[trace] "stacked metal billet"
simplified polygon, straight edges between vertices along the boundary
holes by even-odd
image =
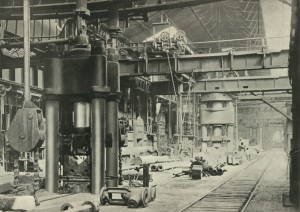
[[[72,202],[64,203],[61,207],[61,211],[78,212],[98,212],[100,210],[99,207],[100,204],[98,202],[94,201],[83,201],[85,202],[79,201],[81,202]]]
[[[151,166],[151,171],[154,172],[158,172],[163,170],[163,165],[159,164],[159,165],[154,164],[152,165]]]
[[[100,196],[100,201],[102,205],[110,204],[111,205],[126,205],[130,208],[147,207],[149,202],[154,201],[156,197],[156,189],[155,185],[150,187],[133,187],[129,188],[109,187],[104,187],[101,189]],[[121,198],[117,199],[112,198],[116,196],[115,194],[120,194]]]

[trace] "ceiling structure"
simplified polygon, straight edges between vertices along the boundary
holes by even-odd
[[[137,1],[129,0],[117,2],[122,2],[120,8],[120,26],[123,30],[123,37],[126,38],[126,42],[140,42],[145,40],[149,37],[153,36],[153,29],[155,26],[157,32],[164,28],[171,27],[184,31],[191,48],[197,53],[218,52],[233,47],[235,51],[242,50],[255,50],[260,49],[265,45],[264,40],[245,40],[232,42],[212,43],[202,43],[198,44],[193,42],[198,42],[222,40],[242,39],[260,37],[265,37],[265,33],[263,16],[259,0],[199,0],[195,1],[189,0],[168,0],[164,1],[150,0]],[[75,6],[75,0],[54,1],[44,0],[37,1],[32,1],[31,9],[32,17],[32,37],[54,36],[61,33],[61,29],[65,23],[67,15],[72,14]],[[12,19],[22,19],[22,0],[15,0],[4,1],[0,1],[0,19],[2,19],[2,27],[11,34],[22,36],[23,32],[22,25],[22,20],[10,20]],[[91,17],[97,16],[102,24],[107,21],[102,18],[107,14],[107,10],[100,8],[107,8],[108,0],[89,0],[88,7],[91,11]],[[152,25],[162,22],[170,22],[170,25]],[[169,8],[181,6],[179,4],[185,4],[185,8],[169,9]],[[129,28],[124,27],[129,19]]]
[[[189,42],[197,42],[221,40],[242,39],[260,37],[265,37],[264,22],[260,2],[259,0],[244,0],[240,1],[233,0],[229,1],[223,1],[207,4],[171,10],[154,12],[149,14],[149,22],[135,21],[130,22],[130,27],[124,30],[124,35],[134,42],[139,42],[153,35],[153,23],[160,23],[162,14],[165,19],[169,20],[171,26],[184,31],[187,37]],[[207,43],[197,44],[192,44],[191,47],[196,53],[218,52],[223,49],[233,47],[237,50],[254,50],[261,49],[264,44],[264,40],[258,39],[260,40],[255,40],[215,43],[211,44]]]

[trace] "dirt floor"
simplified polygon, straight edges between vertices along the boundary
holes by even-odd
[[[189,176],[185,175],[180,177],[174,177],[174,174],[179,173],[190,166],[190,158],[185,158],[185,160],[163,164],[164,169],[169,169],[162,172],[150,172],[154,178],[150,185],[156,185],[157,194],[154,202],[150,202],[148,208],[138,208],[136,210],[146,212],[171,212],[179,211],[206,194],[211,190],[237,173],[250,163],[251,161],[244,162],[242,165],[236,166],[226,166],[227,171],[221,176],[216,176],[204,177],[200,180],[192,180]],[[278,156],[274,158],[266,172],[247,210],[250,212],[254,211],[261,212],[270,211],[275,212],[279,211],[288,212],[298,211],[292,207],[283,207],[281,195],[289,191],[288,174],[288,168],[287,170],[288,161],[286,153],[281,150],[276,150]],[[51,194],[41,190],[38,194],[38,198],[41,203],[34,211],[47,212],[51,212],[60,211],[61,205],[67,202],[82,202],[86,200],[94,200],[99,201],[99,196],[86,193],[84,194],[65,195]],[[135,210],[124,206],[105,205],[100,208],[100,212],[123,212]],[[173,167],[181,167],[179,168],[171,168]]]
[[[264,212],[268,211],[277,212],[293,212],[300,211],[300,209],[297,210],[293,207],[283,207],[282,194],[289,192],[289,180],[288,159],[287,154],[281,150],[277,150],[276,156],[277,157],[273,159],[265,173],[254,195],[254,197],[250,203],[246,211],[249,212]]]
[[[157,194],[154,202],[150,202],[148,208],[138,208],[137,210],[148,212],[164,212],[177,211],[184,207],[188,204],[195,201],[203,195],[236,173],[249,163],[246,162],[239,166],[227,166],[227,171],[221,176],[216,176],[204,177],[200,180],[192,180],[189,176],[185,175],[180,177],[174,177],[174,173],[180,173],[183,169],[187,169],[190,165],[190,159],[185,159],[184,161],[180,161],[163,164],[164,168],[177,167],[187,167],[185,168],[177,168],[168,170],[161,172],[151,172],[153,180],[150,185],[157,185]],[[99,197],[88,194],[78,194],[50,200],[44,200],[51,198],[43,192],[41,199],[41,206],[37,207],[34,211],[58,211],[63,203],[70,201],[80,201],[92,199],[98,200]],[[125,206],[120,206],[106,205],[101,207],[101,211],[106,212],[132,211],[133,209],[128,208]]]

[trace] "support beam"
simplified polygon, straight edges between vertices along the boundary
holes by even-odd
[[[262,77],[255,76],[257,77],[247,77],[225,78],[207,79],[196,82],[195,86],[192,88],[192,92],[198,93],[202,93],[221,92],[221,93],[228,92],[228,93],[233,92],[244,92],[267,91],[288,91],[292,90],[289,79],[288,77]]]
[[[292,117],[291,117],[282,111],[277,108],[273,105],[271,104],[267,101],[263,99],[260,100],[262,101],[266,104],[268,105],[276,111],[287,118],[288,120],[292,121]],[[257,95],[252,92],[251,93],[255,96]]]
[[[220,53],[200,54],[192,55],[183,55],[169,58],[171,67],[175,74],[184,74],[216,72],[222,72],[243,71],[247,70],[250,75],[252,71],[257,72],[259,69],[261,74],[270,69],[277,69],[288,68],[288,50],[282,50],[280,51],[272,51],[268,52],[262,51],[256,51],[234,52],[230,53],[226,52]],[[158,75],[170,75],[170,69],[168,59],[167,57],[161,57],[157,58],[127,59],[119,59],[121,77],[131,76]],[[4,68],[23,67],[23,61],[17,58],[13,59],[8,57],[3,60],[2,67]],[[32,58],[31,66],[39,66],[43,65],[43,58]],[[48,43],[57,41],[44,41]]]
[[[216,53],[193,55],[185,55],[178,57],[176,73],[186,73],[195,72],[193,73],[202,72],[219,72],[238,71],[242,71],[247,70],[247,71],[267,69],[280,68],[288,68],[288,50],[274,51],[267,52],[267,51],[262,50],[260,51],[246,51],[228,52]]]
[[[121,0],[117,1],[121,6],[119,10],[120,16],[121,18],[135,16],[141,16],[146,13],[157,11],[167,10],[179,8],[187,7],[216,2],[223,1],[221,0],[182,0],[178,1],[170,0],[161,4],[149,4],[141,5],[137,7],[132,7],[132,2],[137,2],[138,0]],[[32,17],[33,20],[48,19],[61,19],[66,18],[73,17],[73,11],[77,5],[73,2],[66,1],[61,3],[49,3],[47,2],[43,4],[34,4],[32,7],[33,14]],[[91,12],[91,18],[107,18],[109,13],[108,8],[112,0],[98,0],[94,1],[88,2],[88,8]],[[21,20],[23,16],[22,10],[22,6],[12,5],[7,5],[5,6],[0,6],[0,19],[5,20]]]
[[[262,50],[263,51],[226,52],[205,54],[185,55],[170,57],[170,62],[171,68],[175,73],[180,74],[202,73],[215,72],[222,72],[243,71],[247,70],[251,74],[252,71],[260,70],[263,75],[264,71],[271,69],[280,69],[288,67],[288,50],[274,51],[267,52]],[[158,58],[127,59],[119,59],[121,70],[121,76],[130,76],[153,75],[170,75],[170,70],[167,57],[162,57]]]
[[[237,95],[236,98],[238,98],[239,101],[260,101],[263,99],[268,101],[269,103],[274,102],[291,102],[292,100],[292,94],[291,94],[284,92],[278,92],[274,93],[272,92],[270,93],[263,93],[262,95],[260,94],[256,94],[256,96],[250,95],[252,94],[242,95]]]

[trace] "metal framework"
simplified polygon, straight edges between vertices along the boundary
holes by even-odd
[[[172,57],[174,58],[147,58],[134,60],[126,59],[119,60],[121,77],[134,77],[139,76],[162,75],[168,76],[172,73],[179,74],[190,74],[201,73],[243,71],[247,70],[248,72],[260,70],[261,75],[265,75],[264,70],[288,67],[288,50],[283,50],[279,52],[267,52],[263,51],[241,52],[206,54]],[[240,77],[204,79],[202,78],[196,80],[196,83],[192,91],[196,93],[219,92],[264,91],[291,90],[288,77],[255,76],[257,77]],[[157,79],[151,83],[151,90],[156,94],[167,95],[175,93],[168,78],[163,77],[161,81]],[[23,62],[22,58],[6,58],[2,64],[2,68],[8,68],[15,76],[17,69],[23,66]],[[38,67],[43,66],[43,60],[39,60],[31,58],[31,67]],[[22,85],[19,83],[2,79],[1,82],[15,86]],[[36,86],[31,88],[38,91]]]
[[[124,7],[120,7],[119,11],[120,17],[144,16],[144,14],[150,12],[176,8],[183,7],[193,6],[197,5],[221,1],[222,0],[182,0],[178,1],[170,0],[164,1],[160,4],[144,5],[139,5],[135,6],[131,3],[138,2],[137,0],[126,0],[122,1],[118,0],[116,2],[120,3]],[[76,6],[76,2],[74,1],[70,2],[68,1],[39,1],[40,3],[36,3],[31,6],[32,14],[31,20],[44,19],[62,19],[72,17]],[[13,1],[13,4],[9,5],[11,1],[2,1],[0,7],[0,19],[7,20],[19,20],[23,19],[22,5],[20,5],[20,1]],[[97,0],[95,1],[88,1],[87,7],[90,11],[91,18],[107,18],[109,13],[107,7],[113,2],[109,0]]]
[[[180,56],[169,58],[172,71],[179,74],[217,72],[241,71],[245,71],[282,68],[288,68],[288,50],[276,51],[266,51],[262,50],[260,51],[230,52],[205,54],[189,55]],[[127,59],[119,60],[120,64],[121,76],[157,75],[166,75],[170,74],[169,62],[167,56],[162,58],[154,58],[132,59]]]
[[[191,93],[225,93],[250,92],[259,92],[282,91],[291,91],[292,88],[288,77],[269,77],[258,76],[254,77],[245,77],[225,78],[205,79],[196,81],[195,85],[191,89]],[[174,94],[174,91],[172,87],[172,83],[168,81],[160,81],[158,82],[152,82],[150,90],[153,94],[157,94],[170,95]],[[187,88],[184,90],[187,91]],[[175,91],[178,92],[178,90]]]

